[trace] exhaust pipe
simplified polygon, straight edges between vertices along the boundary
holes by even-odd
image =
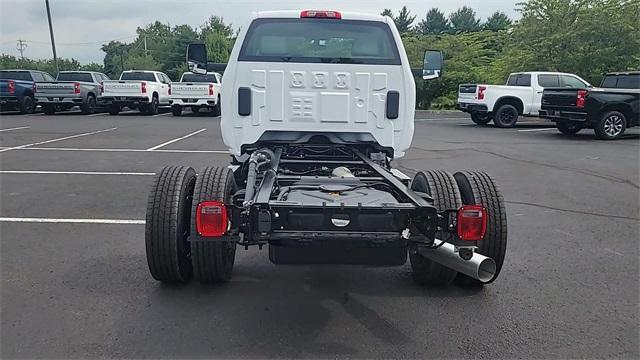
[[[419,254],[446,267],[457,271],[482,282],[486,283],[492,280],[496,273],[496,265],[494,260],[485,256],[474,252],[472,257],[468,260],[464,260],[455,249],[454,245],[447,243],[441,245],[442,241],[436,239],[433,246],[439,246],[437,249],[419,248]]]

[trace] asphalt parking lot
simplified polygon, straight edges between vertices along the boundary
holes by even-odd
[[[504,267],[498,281],[479,290],[459,287],[423,288],[412,283],[409,266],[390,268],[318,266],[274,266],[268,260],[266,249],[238,249],[234,277],[229,284],[211,287],[192,282],[183,286],[165,286],[154,281],[148,273],[144,243],[144,222],[147,193],[154,174],[164,165],[180,163],[199,169],[206,165],[225,165],[229,158],[221,139],[218,118],[189,115],[176,118],[167,113],[154,116],[96,114],[91,116],[65,113],[52,116],[3,115],[0,119],[1,358],[189,357],[254,358],[639,358],[639,137],[634,128],[621,141],[595,141],[592,131],[585,131],[575,138],[563,137],[547,123],[526,120],[514,130],[475,126],[463,115],[433,116],[417,121],[413,147],[395,166],[410,174],[419,169],[479,169],[493,174],[500,184],[508,206],[509,240]]]

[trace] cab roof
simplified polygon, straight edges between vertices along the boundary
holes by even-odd
[[[269,11],[261,11],[253,13],[254,18],[301,18],[301,13],[306,10],[325,11],[335,11],[341,13],[341,20],[355,20],[376,21],[388,23],[388,17],[376,14],[372,14],[353,12],[344,12],[339,10],[329,9],[301,9],[299,10],[291,10]]]

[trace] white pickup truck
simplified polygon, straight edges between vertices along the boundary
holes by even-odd
[[[122,73],[119,80],[102,81],[100,103],[106,107],[111,115],[117,115],[124,106],[130,109],[138,109],[142,112],[152,115],[157,114],[160,106],[169,106],[169,88],[170,78],[164,73],[157,71],[129,70]]]
[[[511,73],[505,85],[467,84],[459,85],[457,109],[469,113],[473,122],[479,125],[485,125],[493,120],[496,127],[515,127],[519,115],[528,116],[537,116],[541,108],[541,100],[544,87],[564,87],[577,88],[592,87],[588,82],[574,74],[551,72],[524,72],[522,73]]]
[[[179,82],[170,84],[170,97],[169,101],[174,116],[180,116],[184,107],[189,107],[193,113],[197,113],[201,109],[211,109],[213,116],[220,116],[221,82],[222,77],[219,73],[213,72],[208,72],[205,74],[197,74],[190,72],[184,72]]]

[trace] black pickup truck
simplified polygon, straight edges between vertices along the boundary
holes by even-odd
[[[620,72],[606,74],[599,88],[545,88],[543,93],[540,116],[555,122],[559,131],[567,135],[574,135],[584,128],[593,128],[598,139],[610,140],[620,138],[628,127],[638,126],[640,115],[640,71]]]

